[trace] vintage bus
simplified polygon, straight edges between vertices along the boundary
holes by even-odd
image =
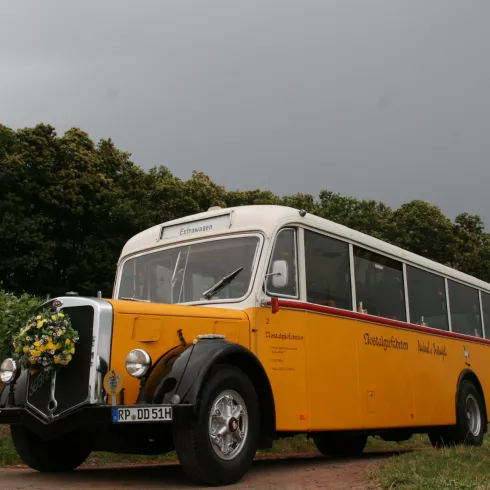
[[[78,467],[93,450],[156,455],[175,450],[186,475],[199,484],[224,485],[239,481],[247,471],[258,449],[270,447],[276,438],[307,433],[322,454],[348,456],[363,452],[368,436],[377,435],[388,441],[405,441],[415,433],[427,433],[435,447],[451,444],[480,445],[487,430],[486,396],[490,391],[490,284],[345,227],[299,210],[277,206],[245,206],[228,209],[212,208],[208,211],[153,227],[128,240],[120,256],[112,298],[82,297],[72,293],[49,301],[43,306],[68,313],[81,338],[72,362],[54,376],[44,373],[29,374],[9,358],[2,363],[1,377],[5,386],[0,401],[0,423],[9,424],[15,446],[24,463],[39,471],[67,471]]]

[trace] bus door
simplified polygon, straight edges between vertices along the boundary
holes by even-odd
[[[252,347],[266,370],[272,386],[275,401],[277,430],[285,431],[300,431],[309,429],[309,416],[307,390],[305,313],[303,310],[281,306],[274,314],[270,306],[263,306],[256,309],[255,317],[252,321],[252,329],[255,334],[255,342],[252,334]],[[298,298],[298,273],[296,245],[297,241],[296,229],[288,228],[280,231],[277,237],[265,285],[268,296],[279,297],[284,301],[294,303]]]

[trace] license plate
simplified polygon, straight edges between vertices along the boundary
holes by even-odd
[[[114,407],[112,410],[112,419],[113,423],[125,423],[148,422],[171,421],[173,416],[172,407],[164,406],[166,407],[144,407],[140,408],[134,407],[124,408]]]

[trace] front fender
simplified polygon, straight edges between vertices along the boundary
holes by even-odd
[[[241,345],[222,340],[212,339],[206,339],[190,345],[176,347],[164,355],[155,365],[149,374],[145,387],[145,402],[153,404],[169,404],[176,403],[193,405],[195,413],[199,408],[199,393],[212,366],[219,363],[233,364],[249,376],[255,388],[259,401],[261,412],[261,428],[260,447],[265,448],[271,447],[276,427],[275,406],[272,388],[268,377],[260,361],[252,352]],[[178,399],[171,400],[178,394]]]
[[[244,364],[244,360],[252,365],[262,374],[263,380],[267,380],[267,388],[272,393],[269,381],[260,361],[252,352],[240,345],[219,339],[209,339],[185,346],[179,346],[166,353],[156,364],[149,375],[145,387],[145,399],[146,403],[165,404],[170,403],[173,396],[178,395],[181,403],[196,404],[199,391],[210,368],[215,364],[227,359],[241,359],[237,366]],[[232,364],[238,364],[231,360]],[[247,369],[246,374],[250,375]]]
[[[256,357],[241,345],[218,339],[206,339],[190,345],[176,347],[163,356],[154,367],[146,382],[145,391],[146,402],[160,404],[170,403],[173,396],[178,395],[181,403],[195,404],[199,390],[209,369],[222,358],[238,354],[249,357]]]

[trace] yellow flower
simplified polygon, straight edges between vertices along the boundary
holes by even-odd
[[[37,320],[41,320],[41,315],[39,315],[35,318],[37,318]]]
[[[26,353],[29,351],[29,347],[28,346],[24,346],[23,348],[23,352]]]
[[[37,347],[41,346],[41,342],[40,341],[36,341],[35,343],[34,341],[34,345]]]
[[[59,364],[61,362],[59,357],[55,357],[54,359],[54,363],[57,364]]]
[[[52,342],[53,341],[52,337],[48,336],[47,338],[48,342]]]
[[[38,321],[37,324],[37,328],[41,328],[43,326],[43,322],[42,321]]]
[[[65,344],[70,345],[71,343],[70,339],[66,339]]]
[[[42,353],[44,353],[47,349],[45,348],[47,347],[43,345],[39,347],[39,351]]]
[[[46,349],[49,350],[54,350],[55,346],[53,345],[51,341],[46,344]]]
[[[75,352],[75,348],[73,348],[70,350],[70,354],[72,354],[72,356]]]
[[[51,317],[52,321],[56,321],[57,319],[57,315],[52,315]]]
[[[34,350],[32,350],[31,353],[32,356],[35,357],[39,357],[40,355],[40,351]]]
[[[29,362],[32,366],[33,365],[37,362],[34,360],[29,360]]]
[[[72,357],[69,353],[65,358],[66,361],[71,361]]]
[[[55,350],[58,350],[62,348],[62,344],[58,342],[55,346]]]
[[[59,313],[58,316],[59,319],[62,319],[66,316],[62,313]]]

